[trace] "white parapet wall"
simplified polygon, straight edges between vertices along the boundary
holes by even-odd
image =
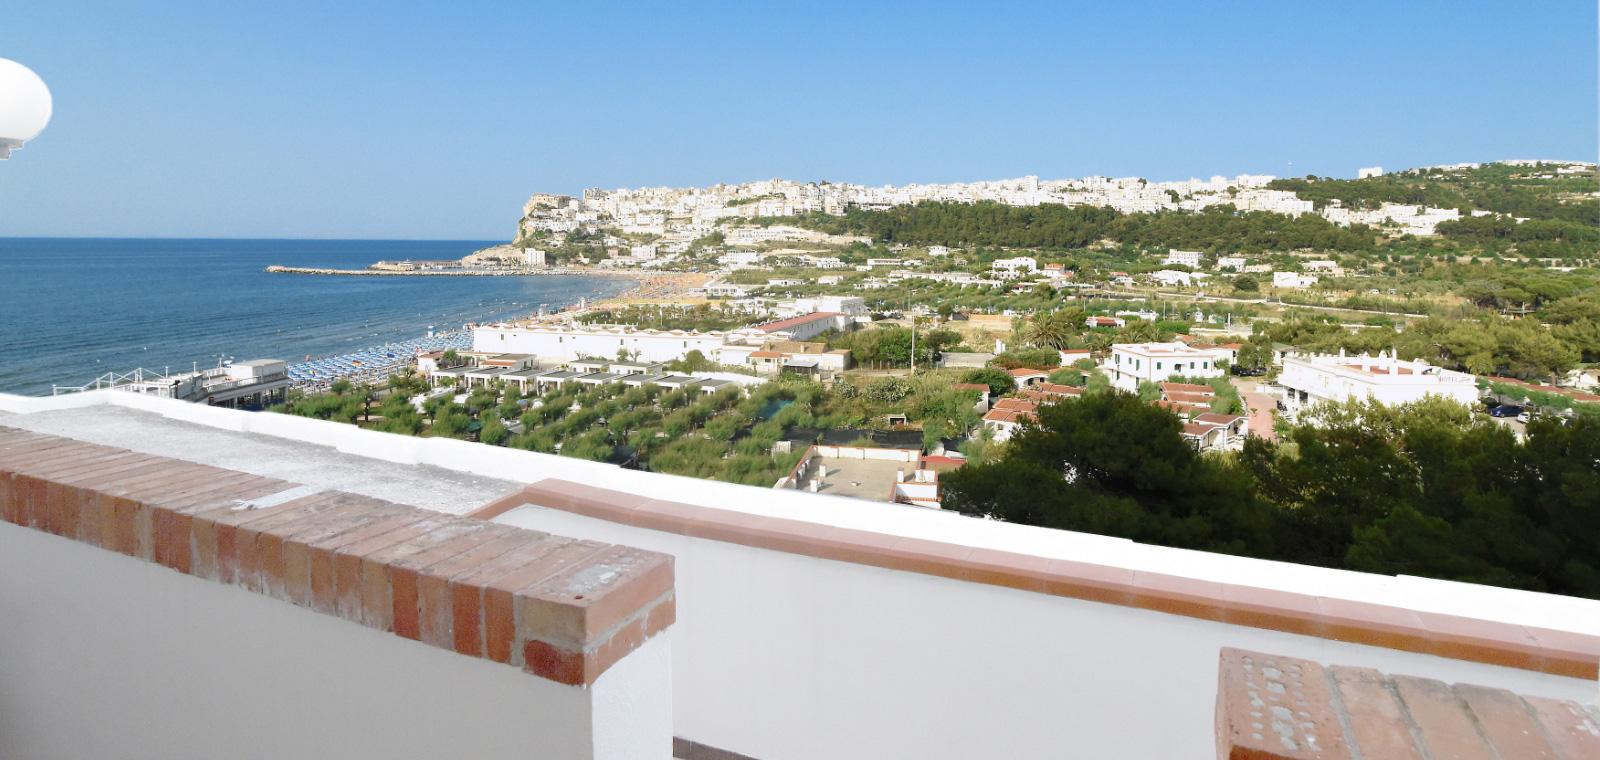
[[[625,525],[554,509],[523,506],[498,518],[507,524],[635,546],[675,556],[680,612],[674,631],[674,723],[676,736],[759,758],[1009,758],[1070,757],[1166,759],[1208,756],[1213,735],[1217,655],[1222,647],[1239,647],[1458,682],[1484,684],[1555,698],[1595,702],[1596,682],[1477,663],[856,564]],[[1542,596],[1484,588],[1483,599],[1537,607]],[[937,511],[884,505],[907,518],[973,522]],[[1590,627],[1600,625],[1599,604],[1570,599],[1593,616]]]
[[[1600,698],[1596,680],[1350,641],[964,580],[706,537],[703,521],[687,532],[593,517],[547,502],[502,513],[501,523],[672,554],[675,560],[678,617],[672,633],[672,727],[678,737],[758,758],[1199,757],[1211,747],[1218,650],[1231,647],[1507,689],[1520,693],[1591,702]],[[1339,605],[1379,605],[1411,615],[1440,615],[1500,626],[1551,629],[1576,639],[1600,636],[1600,602],[1451,582],[1368,574],[1145,545],[1121,539],[976,519],[942,511],[786,490],[771,490],[626,470],[590,462],[449,440],[405,438],[323,421],[206,408],[103,391],[59,400],[0,396],[0,411],[41,412],[72,405],[112,404],[228,430],[324,445],[392,462],[432,466],[510,482],[573,481],[612,490],[642,505],[671,501],[732,513],[746,527],[773,521],[804,523],[812,529],[786,540],[791,546],[846,531],[872,534],[893,552],[907,542],[930,541],[980,553],[1021,555],[1043,568],[1062,561],[1103,567],[1139,579],[1166,576],[1180,587],[1208,589],[1236,586]],[[7,684],[17,665],[5,659],[0,670],[0,737],[11,728]],[[0,551],[0,584],[23,583]],[[0,607],[0,638],[12,633],[5,616],[15,607]],[[13,600],[13,586],[1,585],[0,605]]]
[[[670,633],[662,633],[625,658],[588,688],[561,685],[500,664],[444,651],[233,587],[173,572],[158,565],[8,523],[0,523],[0,757],[32,760],[226,758],[419,758],[665,758],[670,752]]]

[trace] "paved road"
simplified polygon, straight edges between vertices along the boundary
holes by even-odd
[[[1249,423],[1249,434],[1271,441],[1276,439],[1274,428],[1276,401],[1271,397],[1259,392],[1257,381],[1230,376],[1230,381],[1240,393],[1248,409]]]
[[[1511,430],[1519,440],[1525,440],[1526,436],[1526,424],[1519,421],[1514,418],[1502,418],[1490,417],[1491,421],[1496,423]]]

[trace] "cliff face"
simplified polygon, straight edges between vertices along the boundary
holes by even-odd
[[[525,218],[531,215],[537,210],[548,210],[567,207],[575,201],[574,197],[562,195],[541,193],[534,193],[524,205],[522,214]]]
[[[463,265],[470,266],[522,266],[527,259],[521,249],[505,244],[478,250],[462,258]]]
[[[523,216],[520,220],[514,241],[519,243],[552,234],[560,235],[577,229],[578,200],[571,196],[541,193],[534,193],[523,206]]]

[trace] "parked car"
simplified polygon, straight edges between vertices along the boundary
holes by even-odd
[[[1264,376],[1267,371],[1263,368],[1250,368],[1237,365],[1234,365],[1229,368],[1231,373],[1236,376],[1247,377],[1253,377]]]
[[[1516,416],[1517,421],[1525,424],[1529,422],[1531,418],[1530,414],[1526,410]]]
[[[1489,414],[1494,417],[1501,418],[1515,418],[1524,413],[1522,407],[1511,405],[1499,405],[1489,409]]]

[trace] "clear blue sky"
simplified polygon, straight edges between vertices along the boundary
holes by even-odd
[[[1022,176],[1138,175],[1167,179],[1251,172],[1352,176],[1358,166],[1398,167],[1504,158],[1595,158],[1596,146],[1596,4],[1591,0],[1536,2],[1305,2],[779,3],[150,3],[11,0],[0,14],[0,55],[35,68],[53,89],[56,115],[44,134],[0,166],[0,235],[457,238],[508,239],[530,191],[575,193],[588,186],[693,185],[771,178],[901,184]]]

